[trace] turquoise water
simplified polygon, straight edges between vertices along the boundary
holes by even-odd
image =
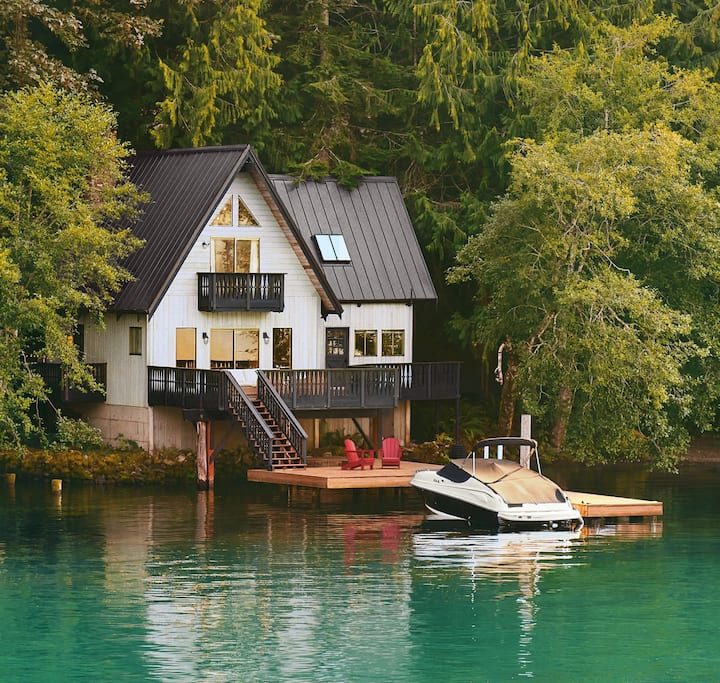
[[[219,490],[212,494],[151,489],[99,488],[67,484],[60,496],[43,484],[18,483],[14,490],[0,485],[0,680],[49,683],[84,681],[329,681],[465,682],[534,679],[540,681],[716,681],[720,676],[720,598],[719,469],[697,466],[680,476],[645,476],[631,470],[604,472],[561,471],[553,475],[564,487],[664,500],[666,514],[661,524],[607,526],[581,534],[489,534],[459,530],[427,529],[414,494],[398,498],[359,497],[352,503],[321,510],[268,501],[265,487]]]

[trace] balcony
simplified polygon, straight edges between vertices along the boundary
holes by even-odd
[[[284,308],[284,274],[272,273],[198,273],[198,310],[211,312],[236,311],[282,312]]]
[[[300,411],[392,408],[401,400],[431,400],[458,399],[460,395],[460,362],[441,362],[367,366],[337,369],[281,370],[265,370],[264,375],[290,409]],[[227,383],[223,371],[159,367],[149,367],[148,372],[148,397],[149,405],[227,411]]]
[[[104,388],[107,382],[107,363],[95,363],[87,364],[95,381],[103,389],[93,391],[83,390],[70,384],[69,380],[60,363],[51,363],[43,362],[35,364],[35,368],[47,387],[51,397],[62,402],[68,403],[73,402],[91,403],[104,402],[105,398]]]

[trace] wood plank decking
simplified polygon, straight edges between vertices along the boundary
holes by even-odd
[[[417,470],[426,469],[440,469],[441,466],[407,461],[401,461],[400,468],[381,468],[379,462],[371,469],[342,470],[339,465],[311,467],[304,469],[277,469],[273,471],[256,469],[248,471],[248,480],[254,482],[324,490],[403,488],[409,488],[412,477]],[[599,494],[566,491],[570,499],[586,520],[623,518],[656,518],[663,516],[663,503],[659,501],[649,501]]]

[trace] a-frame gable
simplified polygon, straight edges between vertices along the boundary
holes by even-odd
[[[139,220],[130,226],[134,234],[145,241],[144,246],[128,258],[124,265],[136,279],[123,287],[110,309],[118,312],[141,312],[152,315],[201,232],[207,224],[223,199],[236,175],[243,170],[249,170],[321,298],[324,313],[340,313],[342,309],[313,254],[308,252],[293,220],[282,205],[252,148],[248,144],[228,147],[214,147],[139,153],[132,164],[129,180],[151,196]]]

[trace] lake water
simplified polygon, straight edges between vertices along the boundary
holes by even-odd
[[[62,494],[51,493],[49,484],[18,482],[14,489],[0,482],[0,681],[31,683],[156,681],[463,682],[533,679],[540,681],[716,681],[720,676],[720,532],[720,468],[713,466],[687,466],[681,475],[646,475],[631,469],[561,471],[550,475],[568,488],[663,500],[666,508],[663,523],[607,526],[584,533],[491,534],[461,530],[428,529],[414,493],[398,497],[357,496],[352,504],[289,507],[279,499],[268,500],[268,487],[219,488],[212,495],[188,490],[108,488],[66,484]]]

